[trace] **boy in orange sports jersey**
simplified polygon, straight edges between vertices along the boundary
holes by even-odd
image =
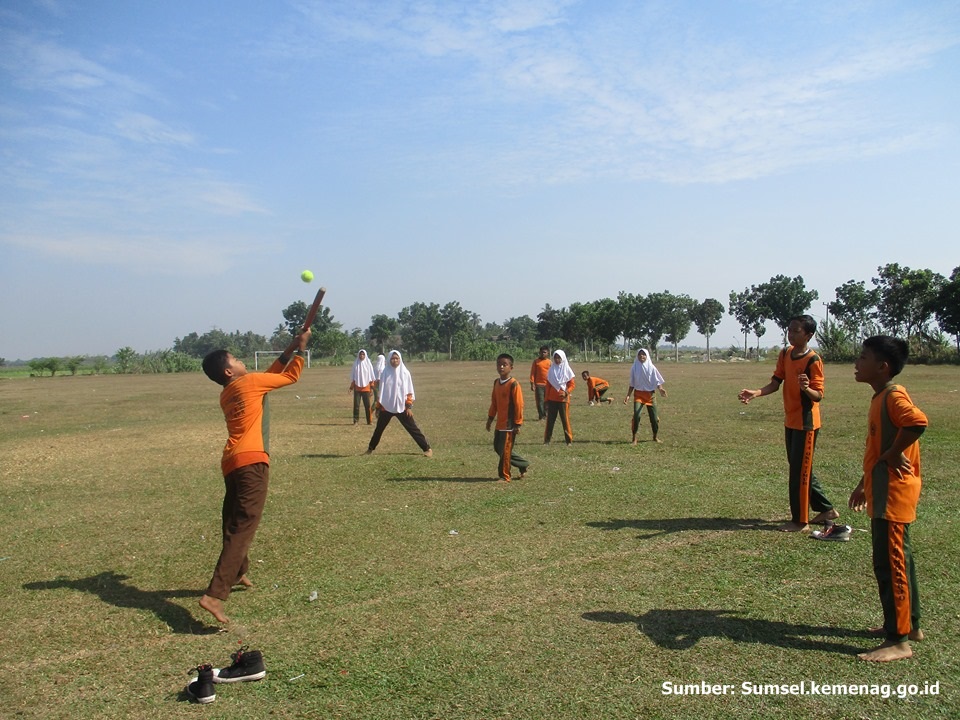
[[[614,401],[610,398],[604,399],[603,396],[610,388],[609,383],[604,379],[591,375],[588,371],[584,370],[581,375],[587,384],[588,397],[588,401],[591,406],[600,404],[604,402],[610,404]]]
[[[520,469],[520,479],[524,478],[530,462],[513,452],[514,441],[522,425],[524,404],[520,383],[512,377],[514,361],[512,356],[504,353],[498,356],[496,363],[499,378],[494,382],[486,427],[488,432],[495,420],[496,426],[494,436],[494,448],[499,458],[498,477],[509,483],[511,479],[511,465]]]
[[[921,488],[921,467],[918,441],[928,424],[925,414],[915,406],[904,388],[891,380],[901,372],[908,355],[908,346],[904,341],[887,336],[875,336],[865,340],[854,371],[856,381],[870,384],[874,392],[868,416],[868,431],[863,464],[863,477],[850,496],[849,507],[858,512],[866,509],[871,519],[874,572],[877,580],[884,620],[883,625],[872,630],[886,637],[881,646],[857,656],[864,661],[887,662],[912,657],[909,640],[923,640],[923,634],[919,627],[920,613],[919,597],[909,537],[909,526],[914,521]]]
[[[758,390],[742,389],[738,396],[741,403],[748,404],[752,399],[777,392],[782,386],[785,415],[785,441],[789,470],[789,496],[792,520],[779,528],[786,532],[804,532],[808,530],[808,523],[824,524],[837,519],[839,515],[823,491],[812,469],[812,465],[816,439],[821,426],[819,405],[824,395],[823,363],[819,356],[807,345],[816,332],[816,321],[808,314],[790,319],[787,332],[789,346],[779,354],[776,368],[770,382]],[[812,520],[808,517],[811,506],[818,513]]]
[[[228,429],[228,438],[221,461],[225,490],[222,512],[222,550],[209,585],[198,604],[223,624],[230,620],[224,613],[224,603],[228,598],[234,585],[252,586],[246,574],[249,566],[248,553],[261,518],[267,494],[269,475],[269,453],[267,392],[298,382],[304,363],[303,356],[312,332],[306,328],[290,344],[277,360],[264,373],[248,373],[244,363],[225,350],[215,350],[204,357],[202,364],[203,370],[210,379],[224,387],[219,398]]]
[[[547,375],[552,364],[550,358],[549,347],[545,345],[540,347],[538,355],[532,362],[530,374],[530,389],[535,393],[535,401],[538,414],[538,421],[542,421],[546,416],[546,408],[545,399],[547,384]]]

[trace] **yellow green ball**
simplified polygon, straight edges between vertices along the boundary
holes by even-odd
[[[308,283],[312,281],[315,275],[309,270],[304,270],[301,274],[301,279],[303,282]]]

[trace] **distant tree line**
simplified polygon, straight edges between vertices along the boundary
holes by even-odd
[[[438,303],[416,302],[400,310],[395,317],[375,314],[367,328],[346,331],[325,306],[312,324],[311,353],[336,364],[346,362],[362,347],[374,352],[397,348],[412,356],[468,360],[488,360],[505,351],[521,357],[533,355],[542,343],[585,358],[629,356],[636,347],[649,347],[657,358],[662,342],[671,345],[677,360],[680,345],[694,328],[707,339],[705,359],[711,360],[711,340],[725,312],[737,320],[744,337],[743,354],[759,357],[760,343],[770,321],[780,330],[783,343],[790,318],[807,313],[820,294],[806,287],[803,278],[778,275],[766,282],[730,293],[726,307],[714,297],[701,300],[665,291],[641,295],[621,291],[618,296],[553,308],[547,303],[534,319],[525,314],[499,323],[483,322],[478,314],[462,307],[459,302]],[[928,270],[916,270],[894,263],[878,267],[869,287],[865,281],[850,280],[835,289],[836,299],[826,304],[827,317],[817,331],[818,346],[828,360],[848,360],[856,355],[863,337],[882,332],[907,339],[913,359],[923,362],[960,360],[960,266],[948,278]],[[204,354],[223,347],[238,357],[251,358],[256,351],[286,347],[305,319],[309,307],[299,300],[281,311],[283,319],[269,338],[252,332],[212,330],[199,336],[196,331],[174,341],[173,348],[139,355],[130,347],[121,348],[111,360],[104,357],[37,358],[28,363],[34,374],[76,373],[85,366],[93,372],[152,373],[196,371]],[[756,341],[755,350],[748,347],[751,335]]]

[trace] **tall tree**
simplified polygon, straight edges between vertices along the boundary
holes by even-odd
[[[696,304],[691,314],[692,319],[696,326],[698,332],[706,338],[707,361],[710,362],[711,358],[710,353],[710,339],[715,332],[722,318],[724,312],[724,308],[721,302],[712,298],[707,298],[702,302]]]
[[[812,304],[819,296],[816,290],[806,290],[802,276],[791,278],[782,275],[778,275],[756,287],[760,303],[765,309],[765,314],[767,318],[774,321],[781,330],[784,342],[786,341],[786,334],[791,318],[807,313]]]
[[[502,328],[511,339],[519,344],[529,340],[535,340],[537,335],[537,322],[527,315],[510,318],[504,322]]]
[[[592,319],[589,305],[577,302],[572,304],[566,309],[563,317],[562,332],[561,336],[565,341],[575,344],[586,353],[588,340],[592,338]]]
[[[440,346],[441,340],[441,320],[440,305],[433,303],[416,302],[411,305],[402,309],[398,315],[402,340],[405,349],[413,353],[424,353],[437,350]]]
[[[685,294],[672,295],[672,305],[664,317],[665,340],[673,344],[675,353],[675,360],[679,362],[679,343],[689,334],[692,324],[692,316],[696,303],[691,297]]]
[[[623,322],[621,308],[618,302],[610,298],[604,298],[592,302],[590,305],[592,320],[594,339],[600,342],[608,351],[622,332]]]
[[[646,319],[647,336],[651,345],[650,349],[653,353],[656,360],[659,360],[659,344],[661,339],[670,332],[672,321],[671,317],[678,302],[677,297],[667,291],[656,293],[650,293],[642,301],[643,314]]]
[[[397,333],[399,325],[398,320],[383,314],[378,314],[371,317],[371,324],[367,330],[367,334],[371,341],[378,345],[380,354],[385,354],[387,342]]]
[[[744,356],[748,357],[748,337],[752,330],[757,337],[759,350],[759,339],[765,331],[766,314],[766,308],[761,304],[756,287],[746,288],[741,292],[730,291],[728,313],[737,320],[744,335]]]
[[[934,314],[937,296],[945,281],[944,277],[929,270],[915,270],[892,263],[878,268],[878,277],[871,278],[878,292],[877,306],[879,319],[889,333],[895,335],[905,335],[908,342],[926,330]]]
[[[948,281],[944,282],[937,296],[936,304],[937,308],[936,314],[940,327],[944,332],[954,336],[958,353],[960,353],[960,267],[956,267],[953,271]]]
[[[867,290],[864,281],[850,280],[835,289],[836,299],[827,304],[827,309],[833,315],[834,319],[846,332],[852,341],[855,349],[861,341],[866,330],[876,317],[876,305],[878,294],[877,289]]]
[[[334,354],[339,346],[324,335],[331,330],[337,332],[341,331],[342,325],[334,320],[329,307],[322,306],[316,316],[311,326],[312,334],[308,348],[320,354],[331,354],[325,351],[333,347]],[[306,318],[309,308],[303,301],[296,301],[282,311],[288,332],[293,336],[297,335],[300,331]]]
[[[448,302],[440,311],[440,331],[447,342],[448,359],[452,359],[454,338],[457,334],[475,335],[479,325],[479,316],[462,308],[458,302]]]
[[[646,308],[643,297],[636,294],[621,291],[618,295],[617,302],[621,324],[620,333],[624,339],[624,351],[632,344],[644,340],[648,334],[648,324],[646,316]]]
[[[544,340],[549,340],[562,337],[563,330],[565,319],[566,309],[554,309],[547,303],[537,317],[537,334],[539,339]]]

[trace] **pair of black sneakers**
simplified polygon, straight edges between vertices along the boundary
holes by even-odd
[[[262,653],[257,650],[249,650],[242,647],[231,655],[232,663],[229,667],[216,669],[209,663],[200,665],[196,669],[198,675],[185,688],[186,694],[191,701],[202,704],[213,703],[216,698],[214,684],[243,682],[262,680],[266,674]]]

